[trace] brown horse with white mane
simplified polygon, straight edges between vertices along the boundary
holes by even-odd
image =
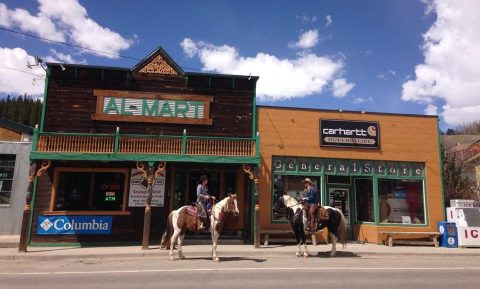
[[[184,206],[171,212],[168,216],[166,230],[162,237],[160,248],[165,249],[170,248],[169,256],[171,260],[174,260],[173,252],[175,241],[177,241],[177,248],[180,259],[186,259],[182,252],[182,243],[186,233],[188,231],[195,233],[204,231],[199,229],[199,221],[196,206]],[[220,261],[217,256],[216,249],[219,237],[224,224],[228,216],[227,214],[239,215],[239,211],[237,203],[237,198],[236,194],[229,194],[227,197],[212,206],[212,210],[210,216],[210,226],[209,230],[212,238],[212,259],[216,262]]]

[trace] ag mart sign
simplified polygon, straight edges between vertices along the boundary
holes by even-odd
[[[211,125],[212,121],[209,116],[210,114],[210,104],[212,101],[212,96],[169,94],[165,94],[149,92],[116,91],[112,90],[94,90],[94,93],[97,98],[96,113],[92,115],[92,119],[103,121],[147,122],[164,123],[179,123],[190,124]]]

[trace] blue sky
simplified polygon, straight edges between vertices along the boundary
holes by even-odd
[[[51,0],[25,1],[0,1],[0,27],[136,58],[142,58],[161,45],[185,71],[199,70],[226,73],[259,75],[259,103],[271,105],[390,112],[395,113],[440,114],[442,129],[477,119],[480,111],[480,97],[468,92],[480,87],[480,83],[471,81],[472,74],[480,76],[480,68],[470,63],[480,57],[476,50],[480,37],[476,30],[464,32],[465,28],[478,23],[480,7],[471,7],[473,1],[434,0],[338,1],[139,1],[101,1],[65,0],[58,4]],[[111,66],[132,67],[137,61],[120,57],[97,54],[0,30],[0,56],[7,60],[0,68],[0,95],[24,93],[39,94],[43,91],[41,77],[9,69],[13,68],[41,75],[41,69],[28,70],[24,64],[36,54],[48,61],[62,61]],[[451,37],[463,40],[449,44]],[[458,54],[460,48],[469,58]],[[458,12],[460,16],[451,16],[451,11]],[[32,78],[38,79],[32,87]]]

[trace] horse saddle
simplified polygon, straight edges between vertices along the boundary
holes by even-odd
[[[187,206],[187,211],[186,209],[187,214],[192,216],[197,217],[199,214],[197,206],[194,206],[190,205],[192,206]]]

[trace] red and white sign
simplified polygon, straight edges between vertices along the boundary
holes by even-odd
[[[458,235],[458,242],[459,246],[463,247],[467,247],[480,246],[480,227],[459,227],[457,231]]]

